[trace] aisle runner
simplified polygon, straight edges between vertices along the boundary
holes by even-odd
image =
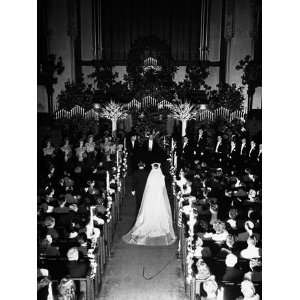
[[[134,224],[135,202],[132,196],[128,193],[122,210],[121,219],[118,225],[114,240],[111,258],[105,271],[105,276],[101,291],[99,300],[155,300],[159,299],[168,300],[182,300],[186,299],[184,295],[184,284],[181,270],[180,261],[176,259],[176,255],[177,242],[169,247],[151,247],[135,246],[124,243],[121,238]],[[151,280],[146,280],[143,276],[143,265],[146,279],[161,271],[156,277]],[[127,187],[131,184],[128,179]]]

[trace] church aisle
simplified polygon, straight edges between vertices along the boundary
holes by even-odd
[[[149,247],[129,245],[123,242],[122,237],[134,225],[135,201],[131,194],[127,192],[126,198],[122,210],[121,219],[119,223],[115,234],[111,257],[106,268],[103,282],[100,294],[99,300],[155,300],[159,299],[170,300],[185,299],[184,288],[184,283],[181,270],[180,260],[176,260],[176,253],[177,243],[167,247]],[[156,277],[151,280],[146,280],[143,276],[143,265],[145,277],[150,277],[162,270]],[[130,184],[130,178],[127,182],[127,188]]]

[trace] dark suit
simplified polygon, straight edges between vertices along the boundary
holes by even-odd
[[[256,145],[252,150],[251,152],[251,148],[249,149],[248,154],[248,158],[249,162],[253,164],[254,162],[255,164],[258,153]]]
[[[142,160],[146,162],[147,168],[148,170],[150,167],[151,163],[158,162],[162,162],[161,155],[161,150],[158,144],[153,140],[152,145],[152,149],[150,145],[150,140],[146,140],[146,141],[143,146],[143,150],[141,154],[141,156]]]
[[[88,262],[82,261],[68,261],[66,264],[66,266],[68,274],[69,275],[74,278],[86,277],[89,267]]]
[[[226,155],[226,147],[223,141],[221,141],[221,142],[218,146],[218,141],[215,145],[213,150],[214,152],[214,156],[216,164],[215,166],[218,167],[223,167],[224,159]]]
[[[238,150],[236,145],[234,149],[231,149],[231,146],[227,155],[227,158],[229,162],[233,163],[237,162],[238,158]]]
[[[137,140],[133,142],[131,140],[127,143],[127,147],[129,162],[129,173],[130,173],[137,169],[137,165],[139,157],[140,147],[140,146]]]
[[[238,269],[234,267],[226,267],[225,272],[222,278],[222,281],[237,282],[241,282],[241,281],[243,277],[244,273]]]
[[[200,160],[201,162],[204,157],[206,153],[207,140],[207,136],[206,138],[205,134],[201,134],[203,135],[201,136],[198,135],[196,141],[195,139],[195,144],[196,158]]]
[[[136,215],[138,214],[142,199],[145,187],[149,173],[149,172],[144,169],[139,169],[134,172],[132,180],[132,191],[135,191],[136,203]]]

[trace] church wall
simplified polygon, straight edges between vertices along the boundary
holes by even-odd
[[[44,85],[38,85],[37,88],[37,112],[40,113],[47,113],[48,111],[48,100],[46,88]]]
[[[230,50],[227,57],[227,81],[229,84],[236,83],[238,87],[242,85],[242,78],[241,80],[242,71],[235,69],[239,61],[247,55],[251,55],[253,58],[253,46],[251,34],[252,24],[251,5],[251,0],[245,0],[241,1],[235,0],[234,11],[234,33],[230,43]],[[244,91],[246,99],[245,106],[247,106],[247,88],[245,87]]]
[[[48,0],[48,10],[49,46],[48,53],[54,53],[57,57],[61,56],[65,67],[64,73],[57,76],[58,82],[54,86],[53,102],[56,103],[56,97],[64,87],[66,81],[75,79],[73,43],[69,34],[69,21],[68,5],[70,5],[68,0]],[[251,34],[252,25],[251,4],[251,0],[233,0],[234,6],[234,25],[233,36],[227,49],[227,68],[226,81],[229,83],[236,83],[241,86],[241,76],[242,72],[235,69],[238,62],[248,54],[253,55],[253,44]],[[216,63],[220,61],[221,20],[222,14],[222,0],[210,0],[210,20],[208,50],[207,54],[209,61]],[[92,0],[80,1],[81,59],[85,62],[91,62],[94,58],[94,53],[92,33]],[[219,82],[219,75],[220,67],[216,65],[209,68],[209,75],[205,82],[214,89]],[[118,73],[117,81],[122,81],[126,72],[126,65],[114,65],[112,71]],[[175,82],[183,81],[186,74],[186,66],[180,65],[174,77]],[[82,71],[85,82],[93,84],[92,80],[87,76],[93,71],[93,67],[82,65]],[[254,106],[259,108],[260,104],[255,99]]]
[[[72,47],[70,38],[68,35],[68,19],[67,0],[52,0],[48,2],[48,17],[49,39],[49,54],[54,54],[58,57],[61,56],[65,68],[62,74],[57,76],[57,82],[54,86],[53,103],[55,107],[56,100],[57,96],[64,87],[65,82],[74,78],[74,70],[71,68],[74,67],[72,56]]]
[[[94,48],[93,48],[92,27],[92,0],[83,0],[85,1],[80,1],[80,17],[81,21],[80,25],[81,35],[81,56],[82,60],[92,60],[93,58],[93,52]]]

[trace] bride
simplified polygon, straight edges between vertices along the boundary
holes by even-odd
[[[176,241],[176,237],[173,230],[171,210],[166,188],[164,176],[161,170],[159,163],[153,163],[151,172],[149,173],[143,195],[141,206],[134,226],[127,234],[123,236],[123,240],[127,243],[132,244],[150,246],[161,246],[170,245]]]

